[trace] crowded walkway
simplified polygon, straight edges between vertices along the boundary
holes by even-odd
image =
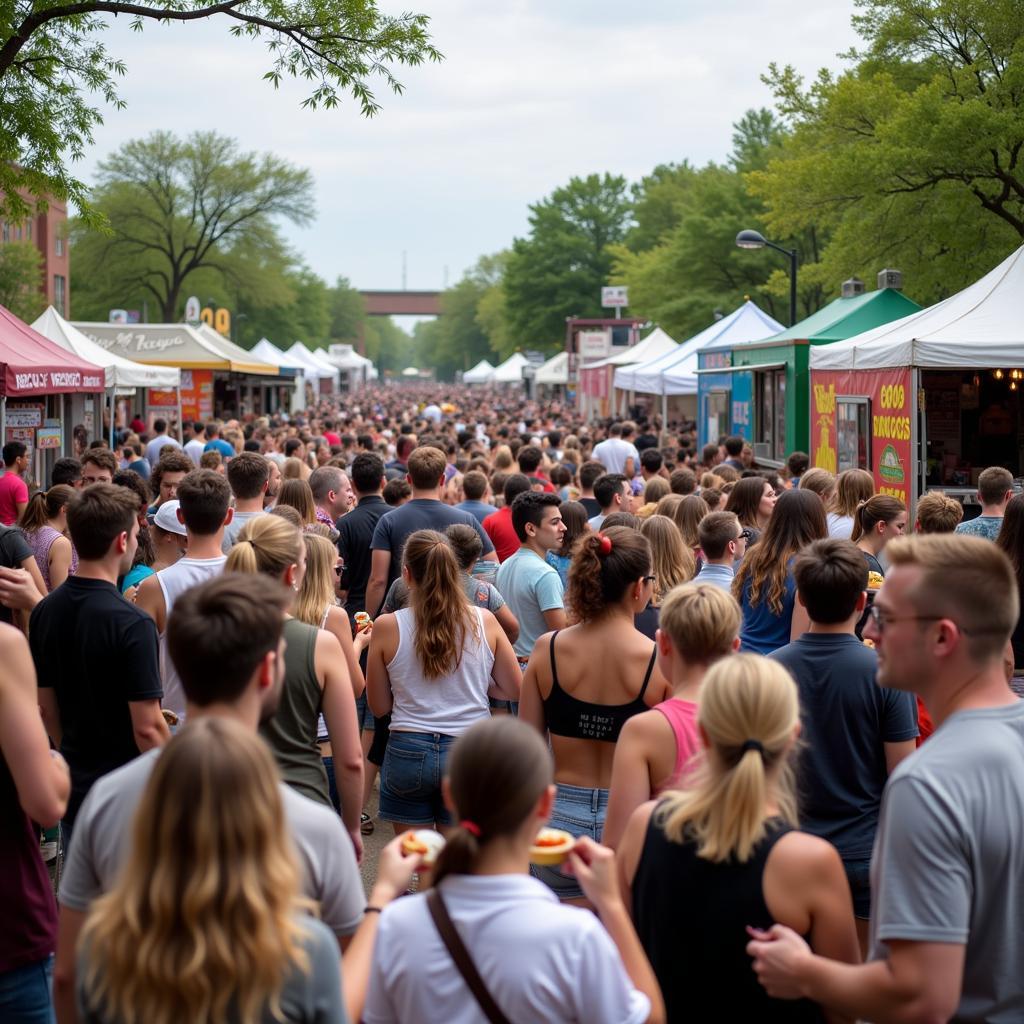
[[[415,383],[316,399],[306,411],[181,424],[158,422],[57,462],[47,488],[30,495],[19,476],[19,443],[5,445],[0,528],[0,898],[0,1021],[107,1024],[383,1022],[942,1021],[1024,1022],[1024,927],[1018,890],[1024,876],[1024,503],[1008,470],[990,466],[977,479],[982,516],[965,521],[961,503],[932,492],[909,509],[857,468],[834,475],[795,451],[780,469],[759,466],[741,437],[699,446],[692,422],[585,420],[574,407],[498,389]]]

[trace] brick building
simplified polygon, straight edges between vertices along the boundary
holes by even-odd
[[[67,222],[67,207],[64,201],[51,197],[46,212],[38,212],[21,222],[0,221],[0,244],[18,242],[33,242],[43,257],[42,274],[42,290],[48,304],[52,305],[64,317],[70,316],[69,261]]]

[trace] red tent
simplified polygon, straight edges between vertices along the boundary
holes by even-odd
[[[102,392],[105,388],[105,371],[61,347],[34,330],[0,305],[0,394],[6,398],[77,392]]]

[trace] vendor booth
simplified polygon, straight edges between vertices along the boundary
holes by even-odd
[[[626,393],[614,394],[614,381],[616,372],[627,366],[641,364],[678,349],[677,343],[659,327],[655,327],[648,335],[634,345],[623,348],[611,356],[583,365],[579,372],[579,404],[582,412],[589,418],[602,418],[611,415],[627,404]]]
[[[544,389],[543,394],[548,397],[560,396],[565,398],[569,382],[569,354],[563,350],[536,368],[533,383],[539,395],[540,389]]]
[[[27,446],[32,456],[32,480],[44,487],[53,463],[58,456],[75,454],[74,436],[79,436],[82,447],[102,430],[102,397],[106,384],[104,368],[62,348],[26,324],[4,308],[0,306],[0,435],[5,443],[19,440]]]
[[[516,352],[494,369],[492,376],[489,383],[497,385],[522,384],[524,368],[530,364],[527,359],[521,352]]]
[[[306,387],[307,381],[304,367],[295,360],[289,357],[280,349],[266,338],[262,338],[250,351],[250,355],[272,365],[277,365],[282,371],[290,371],[295,374],[291,385],[282,389],[281,399],[277,407],[268,411],[293,411],[306,408],[307,402]]]
[[[927,489],[940,488],[960,498],[973,497],[979,472],[989,465],[1003,465],[1017,478],[1024,477],[1024,250],[1023,246],[974,284],[938,304],[811,354],[811,462],[835,472],[854,467],[870,469],[879,490],[900,498],[909,506]]]
[[[733,312],[710,325],[672,350],[642,364],[616,370],[615,387],[636,393],[661,396],[662,419],[666,424],[671,416],[693,420],[699,420],[698,398],[699,384],[697,373],[701,352],[708,347],[728,342],[734,344],[761,339],[777,332],[782,327],[748,299]]]
[[[181,370],[181,415],[188,420],[207,420],[215,414],[239,415],[248,412],[266,412],[267,389],[280,384],[287,371],[257,359],[205,325],[197,327],[187,324],[115,324],[100,322],[73,322],[73,326],[107,351],[144,364],[176,367]],[[168,419],[175,410],[169,395],[166,400]]]
[[[484,384],[490,382],[495,369],[493,365],[486,359],[482,359],[473,367],[464,373],[462,379],[463,383],[469,385]]]
[[[703,398],[711,395],[712,381],[731,375],[732,387],[727,417],[721,417],[722,404],[719,400],[714,413],[704,417],[698,436],[700,445],[718,440],[719,433],[712,436],[708,428],[716,424],[720,432],[740,434],[752,443],[757,461],[765,465],[781,465],[791,451],[808,451],[809,353],[816,346],[827,346],[919,310],[920,306],[892,286],[865,293],[860,281],[845,282],[842,295],[799,323],[767,338],[744,343],[732,342],[706,347],[698,371]],[[880,282],[891,279],[893,272],[882,271]]]
[[[314,384],[314,399],[333,393],[337,390],[340,379],[340,371],[334,367],[316,359],[310,349],[301,342],[297,340],[284,354],[291,359],[297,360],[306,372],[306,378]]]
[[[340,372],[342,389],[349,391],[359,387],[375,377],[372,360],[356,352],[352,344],[339,343],[330,345],[326,352],[319,350],[313,354],[324,360],[327,364]]]
[[[94,364],[104,367],[106,394],[108,404],[107,427],[111,449],[115,448],[115,428],[119,418],[122,425],[130,422],[132,412],[145,410],[147,425],[157,415],[165,414],[169,397],[181,424],[180,393],[181,371],[173,367],[149,365],[133,361],[103,348],[88,338],[50,306],[32,325],[33,329],[65,349]]]

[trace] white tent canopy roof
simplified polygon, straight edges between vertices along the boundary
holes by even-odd
[[[307,372],[305,376],[313,378],[333,380],[337,378],[338,372],[335,368],[320,364],[313,356],[309,349],[300,341],[296,341],[284,354],[288,358],[297,362]]]
[[[551,386],[568,384],[568,353],[563,350],[537,368],[534,378],[534,384]]]
[[[698,353],[706,348],[745,344],[768,338],[785,328],[748,299],[729,315],[715,322],[680,345],[673,351],[639,365],[624,368],[616,371],[613,385],[619,389],[655,394],[675,395],[696,393]]]
[[[516,352],[494,369],[490,383],[515,383],[522,381],[522,369],[528,365],[528,361],[522,353]]]
[[[174,367],[151,366],[130,360],[104,348],[94,342],[60,315],[53,306],[49,306],[43,314],[31,325],[33,329],[65,349],[105,369],[105,387],[124,388],[151,387],[165,389],[177,388],[180,384],[181,370]]]
[[[473,367],[463,374],[463,383],[470,384],[485,383],[492,379],[495,367],[486,359],[482,359]]]
[[[843,341],[810,349],[811,369],[878,369],[911,366],[929,368],[997,368],[1024,364],[1024,249],[1023,245],[980,280],[937,304]]]
[[[593,363],[586,364],[583,368],[588,369],[598,368],[606,366],[621,366],[641,363],[677,349],[678,345],[670,336],[659,327],[655,327],[653,331],[635,345],[620,350],[613,355]]]
[[[250,351],[253,356],[282,368],[303,371],[305,367],[297,359],[290,357],[266,338],[262,338]]]

